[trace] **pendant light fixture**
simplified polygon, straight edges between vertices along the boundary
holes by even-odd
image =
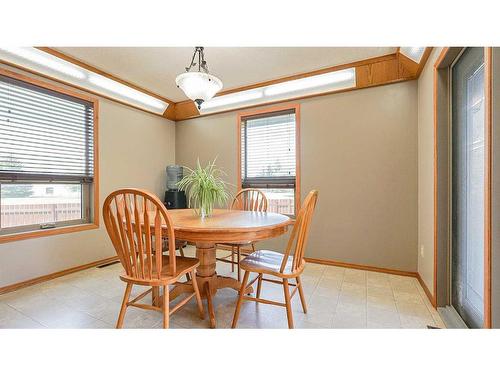
[[[220,79],[210,74],[207,63],[204,56],[204,47],[196,47],[189,67],[186,67],[186,72],[181,74],[176,77],[176,85],[183,90],[187,97],[194,101],[199,109],[201,109],[201,104],[213,98],[217,92],[221,90],[223,85]],[[193,69],[197,66],[197,71]]]

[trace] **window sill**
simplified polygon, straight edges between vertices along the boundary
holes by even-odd
[[[100,225],[93,223],[89,223],[87,224],[82,224],[57,228],[41,230],[31,231],[22,233],[8,234],[0,236],[0,244],[10,242],[29,239],[62,234],[70,233],[88,230],[98,229]]]

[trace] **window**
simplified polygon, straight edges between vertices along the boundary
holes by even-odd
[[[96,223],[96,200],[97,194],[95,176],[96,165],[95,112],[97,108],[97,101],[8,71],[0,70],[0,241],[10,235],[92,223]]]
[[[263,191],[268,199],[268,211],[294,216],[299,199],[298,168],[298,124],[299,106],[290,106],[268,111],[239,116],[240,132],[240,168],[241,188],[257,188]]]

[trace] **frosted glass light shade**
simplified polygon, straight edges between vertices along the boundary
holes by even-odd
[[[201,109],[206,110],[213,108],[226,107],[230,107],[233,105],[259,99],[263,97],[263,92],[260,88],[255,90],[249,90],[226,95],[218,96],[210,100],[205,102],[201,105]]]
[[[1,50],[8,53],[34,63],[60,73],[79,79],[84,79],[85,75],[80,68],[59,58],[33,48],[25,47],[12,47],[10,48],[1,48]]]
[[[218,96],[201,104],[200,113],[203,114],[213,113],[251,106],[263,104],[270,102],[286,100],[306,96],[342,90],[352,88],[356,86],[356,75],[355,68],[349,68],[341,70],[288,81]]]
[[[400,49],[400,53],[411,59],[419,64],[425,51],[426,47],[401,47]]]
[[[177,86],[183,90],[187,97],[194,101],[199,105],[203,102],[207,101],[213,98],[217,92],[221,90],[223,86],[220,79],[212,75],[201,72],[186,72],[177,76],[176,81]]]
[[[308,77],[271,85],[264,90],[264,94],[267,96],[272,96],[295,92],[298,93],[302,92],[307,95],[309,90],[320,89],[325,86],[330,90],[340,89],[348,87],[352,84],[355,84],[355,69],[352,68],[342,70]]]

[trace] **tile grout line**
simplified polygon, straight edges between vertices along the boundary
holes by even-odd
[[[337,296],[337,300],[335,305],[335,309],[333,315],[331,324],[331,328],[333,328],[334,330],[335,316],[336,316],[340,298],[341,292],[342,294],[342,289],[344,282],[346,273],[346,269],[345,268],[343,269],[342,280],[340,284],[340,288],[339,292]]]
[[[110,325],[111,324],[89,313],[78,308],[75,308],[71,306],[63,299],[56,298],[50,297],[59,303],[63,306],[75,312],[81,313],[106,325]],[[115,302],[111,298],[103,296],[91,290],[85,289],[73,284],[74,283],[68,282],[72,287],[83,292],[83,293],[87,293],[96,297],[103,298],[108,301]],[[40,322],[32,317],[27,315],[16,309],[13,306],[9,305],[17,311],[18,311],[25,316],[38,323],[44,327],[50,329],[50,327]],[[45,293],[42,290],[41,293]]]
[[[326,271],[326,267],[328,266],[325,266],[322,271],[320,276],[316,282],[314,286],[314,288],[310,294],[310,295],[307,299],[309,303],[310,301],[310,299],[316,291],[319,285],[319,284],[323,279],[324,275]]]
[[[365,322],[365,328],[368,328],[368,279],[366,271],[364,271],[365,283]]]
[[[402,326],[401,313],[397,303],[394,291],[393,286],[391,282],[390,278],[388,275],[389,280],[389,284],[391,288],[391,291],[393,295],[394,304],[395,304],[398,315],[398,317],[400,324],[398,328],[403,328]]]
[[[49,328],[49,327],[42,323],[30,316],[24,313],[8,303],[7,301],[5,304],[23,316],[29,319],[45,328]]]
[[[62,300],[57,300],[65,306],[73,310],[84,314],[106,325],[110,325],[114,328],[114,325],[107,322],[88,313],[88,312],[80,310],[80,309],[69,306],[66,302]],[[98,293],[94,293],[92,290],[88,290],[80,287],[71,283],[69,284],[73,286],[73,287],[83,292],[87,293],[96,297],[103,298],[109,301],[113,302],[111,298],[100,295]]]

